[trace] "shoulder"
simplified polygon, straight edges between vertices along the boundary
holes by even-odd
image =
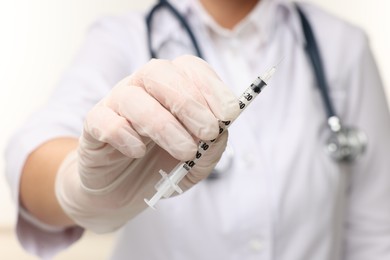
[[[314,4],[304,2],[299,4],[307,16],[313,28],[318,43],[326,52],[327,48],[333,52],[342,51],[348,49],[347,54],[357,54],[367,47],[368,43],[368,38],[365,32],[359,27],[344,19],[339,17],[320,7]]]
[[[143,12],[129,12],[121,15],[117,15],[105,16],[100,18],[94,23],[92,25],[89,29],[105,29],[114,32],[123,32],[125,31],[135,33],[137,32],[142,33],[145,31],[145,20]]]
[[[133,41],[137,41],[137,39],[144,39],[146,36],[146,26],[144,16],[144,14],[140,12],[130,12],[125,14],[113,16],[105,16],[100,18],[92,24],[89,28],[88,33],[94,33],[99,34],[103,36],[114,36],[114,39],[119,39],[123,40],[128,39],[132,39]]]
[[[370,51],[370,47],[368,38],[365,32],[358,26],[325,10],[322,8],[310,3],[300,3],[300,6],[306,15],[313,29],[317,44],[319,48],[326,74],[331,83],[344,81],[351,73],[355,73],[359,63],[361,62],[363,56]]]
[[[98,42],[106,42],[110,48],[109,52],[120,53],[120,55],[128,57],[127,60],[132,62],[134,69],[148,61],[150,55],[147,46],[147,34],[145,18],[145,14],[142,12],[129,12],[121,15],[101,17],[90,26],[88,31],[89,39]]]

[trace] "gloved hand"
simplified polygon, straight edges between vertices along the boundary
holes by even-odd
[[[102,100],[88,113],[85,121],[83,133],[79,141],[78,150],[68,155],[59,169],[56,181],[56,193],[59,203],[67,214],[79,225],[98,233],[113,231],[120,227],[147,207],[143,199],[152,197],[155,192],[154,185],[160,180],[159,169],[169,172],[178,162],[192,159],[196,153],[199,139],[210,140],[217,137],[219,131],[218,120],[232,120],[240,113],[237,99],[203,60],[190,56],[183,56],[173,61],[161,60],[152,60],[138,71],[123,80]],[[218,139],[186,177],[178,185],[185,191],[208,176],[220,158],[226,146],[227,132]]]

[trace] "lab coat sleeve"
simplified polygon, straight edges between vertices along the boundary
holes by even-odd
[[[357,57],[348,74],[348,78],[345,82],[349,87],[347,110],[345,117],[347,125],[352,125],[364,130],[368,134],[369,142],[365,155],[350,167],[348,173],[349,185],[347,190],[345,233],[345,243],[344,260],[365,260],[369,259],[382,260],[390,259],[390,140],[390,119],[388,106],[380,77],[366,37],[362,36],[363,40],[357,42],[359,46]]]
[[[97,102],[120,80],[131,73],[134,63],[129,62],[140,58],[134,57],[140,53],[136,51],[130,52],[131,46],[135,42],[131,39],[131,33],[128,29],[134,30],[138,26],[128,19],[124,21],[118,17],[109,17],[101,20],[92,26],[87,35],[86,40],[73,63],[62,78],[52,94],[48,102],[42,108],[27,119],[26,123],[15,133],[9,142],[5,153],[6,161],[6,173],[16,205],[19,201],[19,181],[23,166],[29,154],[39,146],[48,140],[60,137],[79,137],[82,129],[84,116],[91,107]],[[49,258],[59,251],[67,247],[80,238],[83,232],[81,228],[60,229],[48,226],[41,223],[18,205],[17,235],[20,242],[25,249],[31,253],[37,255],[41,258]]]

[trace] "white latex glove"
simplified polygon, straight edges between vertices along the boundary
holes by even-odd
[[[238,101],[234,95],[221,81],[204,60],[190,56],[183,56],[173,61],[161,60],[152,60],[137,72],[121,81],[112,91],[89,112],[85,121],[84,130],[79,142],[78,150],[70,154],[61,165],[56,179],[56,195],[64,211],[79,225],[98,233],[113,231],[120,227],[147,207],[143,199],[151,197],[155,192],[154,186],[160,179],[159,169],[169,172],[180,161],[192,160],[197,150],[199,139],[208,140],[216,138],[219,132],[218,120],[233,120],[239,113]],[[208,176],[220,158],[226,146],[227,132],[218,139],[186,177],[178,185],[185,191]]]

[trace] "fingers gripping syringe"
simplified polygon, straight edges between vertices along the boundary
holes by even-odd
[[[175,191],[179,194],[183,192],[178,184],[185,176],[196,164],[202,157],[205,152],[206,152],[216,139],[208,141],[200,141],[197,152],[195,156],[192,160],[180,163],[168,174],[162,170],[158,171],[162,175],[162,179],[155,185],[156,193],[150,200],[144,199],[145,201],[150,207],[155,208],[154,206],[162,197],[167,198],[171,196]],[[262,90],[265,86],[276,70],[276,65],[268,70],[265,74],[257,78],[244,92],[238,99],[239,103],[240,113],[249,105]],[[231,125],[232,121],[220,121],[219,126],[219,134],[217,138]]]

